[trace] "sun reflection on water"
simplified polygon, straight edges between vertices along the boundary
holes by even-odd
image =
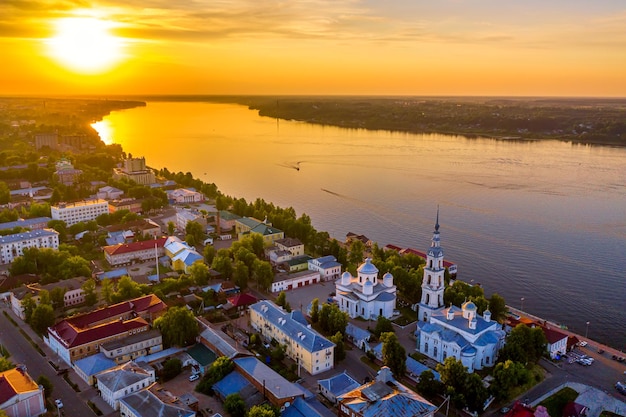
[[[91,127],[95,129],[99,136],[102,141],[107,145],[114,144],[113,137],[113,128],[110,121],[106,120],[95,122],[91,124]]]

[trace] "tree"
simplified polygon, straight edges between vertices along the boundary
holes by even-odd
[[[319,311],[319,300],[320,299],[316,298],[312,300],[310,315],[312,323],[317,323],[319,319],[320,312]]]
[[[8,186],[5,181],[0,181],[0,205],[8,204],[10,201],[10,190]]]
[[[15,368],[15,364],[7,357],[5,356],[0,356],[0,372],[3,372],[7,370]]]
[[[45,333],[48,327],[53,326],[55,319],[54,312],[52,306],[49,304],[39,304],[33,311],[30,321],[31,327],[40,335]]]
[[[276,300],[276,305],[284,307],[286,304],[286,293],[283,291],[281,291],[277,297]]]
[[[65,222],[61,220],[50,220],[48,223],[48,227],[53,229],[59,233],[59,241],[65,241],[67,237],[67,227]]]
[[[347,326],[349,317],[347,313],[340,310],[336,304],[323,303],[319,316],[320,327],[328,334],[334,334],[338,331],[345,335],[345,330]]]
[[[90,307],[94,306],[98,300],[98,296],[96,290],[96,284],[95,279],[91,278],[86,280],[81,287],[84,292],[85,304]]]
[[[418,392],[428,398],[432,398],[442,393],[443,391],[443,384],[439,381],[435,379],[434,373],[430,370],[426,370],[421,373],[419,377],[419,380],[416,386]]]
[[[537,363],[546,350],[547,341],[545,335],[540,327],[530,328],[523,324],[519,324],[508,334],[505,346],[500,350],[500,361],[510,360],[514,362],[519,362],[526,365],[528,362]]]
[[[194,243],[187,242],[191,245],[194,245],[203,242],[205,235],[204,227],[200,223],[193,221],[191,221],[186,224],[185,231],[186,236],[192,236]]]
[[[492,394],[499,400],[507,400],[509,397],[509,393],[513,387],[522,386],[528,382],[529,377],[529,373],[522,363],[521,363],[508,360],[504,362],[500,362],[494,367],[493,374],[494,380],[490,387]]]
[[[334,363],[335,365],[346,357],[345,347],[343,337],[344,339],[342,332],[338,332],[329,338],[330,341],[335,344],[334,355]]]
[[[37,305],[30,292],[28,292],[24,297],[22,300],[22,306],[24,313],[24,320],[29,323],[33,312]]]
[[[482,412],[486,401],[489,395],[487,388],[483,384],[481,377],[477,373],[472,373],[467,376],[464,387],[463,392],[466,399],[466,404],[470,411],[477,412]]]
[[[109,279],[105,279],[101,284],[101,295],[103,300],[108,304],[112,303],[112,298],[114,293],[113,282]]]
[[[172,236],[175,233],[176,227],[175,223],[171,221],[168,221],[167,225],[168,235]]]
[[[39,293],[39,303],[40,305],[43,304],[52,306],[51,297],[50,298],[50,293],[48,290],[44,290],[42,289]]]
[[[164,344],[171,346],[186,346],[193,343],[199,332],[199,326],[192,312],[183,307],[172,307],[162,316],[155,320],[154,326],[160,330],[163,336]]]
[[[226,254],[225,254],[220,250],[215,257],[211,265],[211,268],[217,271],[221,274],[223,278],[228,280],[232,277],[233,269],[232,261],[230,257]]]
[[[274,278],[274,274],[270,263],[259,259],[256,259],[253,264],[253,274],[257,282],[258,287],[265,290],[269,289],[272,283]]]
[[[245,263],[239,260],[237,260],[234,265],[233,278],[234,283],[243,291],[247,288],[248,284],[249,276],[249,270]]]
[[[182,369],[182,363],[180,359],[176,358],[171,358],[166,361],[163,365],[162,375],[165,381],[172,379],[178,375],[179,375]]]
[[[237,393],[227,395],[224,401],[224,410],[229,413],[233,417],[244,417],[246,414],[246,405],[244,401],[241,396]]]
[[[189,272],[194,283],[201,286],[207,284],[209,279],[209,268],[205,263],[200,260],[198,260],[189,268]]]
[[[44,375],[40,375],[37,379],[36,381],[38,385],[43,387],[44,389],[44,394],[45,398],[50,398],[53,391],[53,385],[51,381]]]
[[[489,311],[490,309],[492,319],[496,321],[501,322],[505,319],[507,311],[506,303],[503,297],[496,293],[493,293],[489,301]]]
[[[113,298],[116,302],[120,302],[140,297],[143,293],[141,285],[132,280],[129,276],[125,275],[120,278],[117,285],[117,290]]]
[[[62,281],[63,280],[80,276],[91,276],[91,270],[89,262],[85,259],[80,256],[71,256],[65,260],[60,264],[58,273]]]
[[[251,407],[246,417],[280,417],[280,411],[268,404],[262,404],[260,405],[256,405]]]
[[[397,336],[391,332],[385,332],[380,335],[380,339],[383,343],[382,350],[382,361],[385,366],[388,366],[397,379],[399,379],[403,377],[406,371],[406,352],[403,346],[399,342]]]
[[[360,240],[356,239],[352,241],[350,247],[348,263],[358,266],[359,264],[363,262],[365,246]]]
[[[214,246],[210,245],[206,245],[203,250],[203,255],[205,262],[207,265],[211,265],[216,254],[216,250]]]
[[[51,290],[50,294],[50,298],[52,305],[53,309],[58,309],[63,308],[65,303],[64,298],[66,291],[66,289],[62,287],[56,287]]]
[[[391,321],[385,317],[383,316],[378,316],[375,328],[374,327],[373,333],[378,339],[382,333],[389,332],[394,332],[394,329]]]

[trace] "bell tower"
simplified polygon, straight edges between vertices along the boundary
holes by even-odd
[[[434,232],[431,241],[431,245],[427,252],[426,261],[422,285],[422,293],[421,302],[419,303],[418,320],[424,321],[428,322],[433,312],[438,311],[444,308],[443,298],[445,287],[444,278],[445,268],[443,264],[444,257],[442,249],[440,245],[439,218],[439,208],[437,208],[437,214]]]

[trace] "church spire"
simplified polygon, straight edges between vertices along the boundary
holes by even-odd
[[[435,227],[435,231],[438,232],[439,230],[439,204],[437,207],[437,211]]]

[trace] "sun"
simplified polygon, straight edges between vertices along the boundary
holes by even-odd
[[[82,73],[99,73],[109,70],[122,59],[122,40],[111,34],[110,30],[113,26],[112,22],[88,17],[61,18],[56,21],[56,33],[48,42],[49,49],[52,57],[71,70]]]

